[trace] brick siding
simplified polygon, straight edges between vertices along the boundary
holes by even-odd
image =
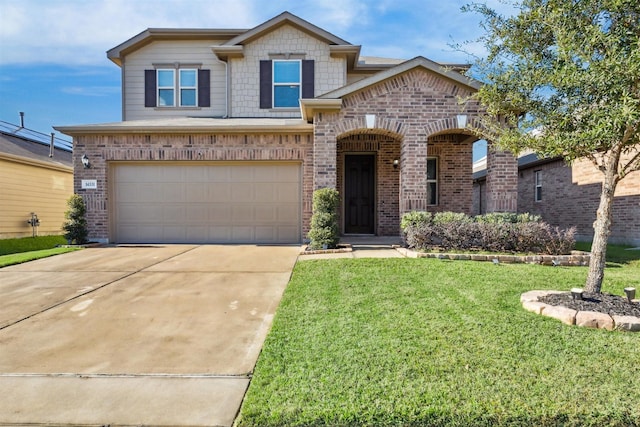
[[[413,210],[472,212],[472,143],[477,139],[457,127],[456,115],[463,113],[468,115],[468,121],[473,124],[481,110],[477,103],[471,101],[462,109],[458,99],[467,97],[472,93],[470,89],[424,69],[413,69],[355,93],[344,96],[342,110],[338,113],[318,113],[314,118],[314,188],[331,187],[341,189],[341,157],[339,153],[346,149],[340,144],[353,144],[353,135],[378,135],[379,141],[398,141],[395,145],[400,150],[391,154],[400,156],[398,192],[398,215],[390,214],[378,205],[377,233],[383,235],[397,235],[397,225],[390,225],[404,213]],[[439,205],[430,207],[427,202],[426,164],[428,156],[438,156],[439,172]],[[514,157],[503,156],[500,166],[493,167],[504,176],[515,175],[510,180],[515,182],[517,168]],[[388,158],[382,166],[380,161],[390,154],[377,149],[379,169],[389,164]],[[499,190],[512,192],[510,199],[514,206],[516,186],[510,185]],[[375,125],[371,129],[366,126],[366,115],[375,115]],[[395,189],[384,192],[378,186],[378,199],[383,195],[395,196]],[[380,180],[386,179],[386,170],[378,170]]]
[[[591,240],[593,236],[593,227],[600,196],[602,178],[600,172],[587,160],[576,161],[570,168],[561,159],[520,170],[518,189],[518,212],[530,212],[542,216],[543,220],[555,226],[566,228],[576,225],[579,240]],[[609,242],[620,243],[640,244],[640,170],[630,174],[619,183],[616,190],[613,209],[612,231]],[[542,200],[537,202],[534,199],[535,171],[541,171],[542,189]]]
[[[74,148],[74,163],[75,169],[74,184],[75,192],[82,195],[87,206],[87,219],[90,238],[100,241],[109,241],[109,163],[116,161],[181,161],[189,162],[216,161],[293,160],[302,162],[302,192],[302,205],[303,237],[308,231],[311,217],[313,184],[312,135],[270,134],[227,135],[213,134],[135,134],[131,135],[89,135],[76,137]],[[81,189],[82,179],[97,179],[98,188],[94,190]],[[80,158],[84,153],[90,158],[91,169],[83,169]]]

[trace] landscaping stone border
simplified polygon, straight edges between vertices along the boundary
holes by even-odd
[[[590,328],[613,330],[621,330],[631,332],[640,332],[640,318],[633,316],[620,316],[616,315],[610,316],[605,313],[590,311],[578,311],[562,306],[555,306],[545,303],[539,301],[539,298],[552,294],[562,294],[571,292],[554,291],[534,290],[522,294],[520,300],[524,309],[535,313],[557,319],[566,324]],[[632,302],[640,303],[637,299]]]
[[[420,252],[405,248],[397,248],[405,257],[420,258],[429,258],[459,260],[487,261],[494,262],[495,258],[500,263],[520,263],[539,264],[553,266],[589,266],[590,253],[581,251],[572,251],[570,255],[500,255],[484,254],[462,253]]]
[[[337,249],[328,249],[314,250],[308,249],[308,245],[303,245],[301,249],[300,255],[326,254],[339,253],[346,253],[354,251],[351,244],[339,244]]]

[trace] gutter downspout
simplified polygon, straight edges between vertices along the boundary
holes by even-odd
[[[215,54],[214,53],[215,60],[218,62],[223,64],[225,68],[225,112],[222,118],[226,118],[225,119],[229,117],[229,103],[230,105],[229,98],[230,94],[229,89],[229,80],[228,63],[219,59],[219,57]]]

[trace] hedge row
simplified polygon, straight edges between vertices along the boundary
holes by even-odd
[[[445,250],[480,250],[496,252],[535,253],[552,255],[569,254],[575,245],[575,228],[564,230],[540,221],[539,217],[528,214],[510,214],[496,213],[473,217],[460,213],[449,212],[435,213],[413,211],[404,215],[401,222],[406,244],[411,248],[422,250],[440,249]]]

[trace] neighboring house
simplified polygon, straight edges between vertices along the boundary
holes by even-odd
[[[51,137],[25,128],[0,121],[0,238],[12,238],[32,236],[34,231],[27,221],[35,214],[39,220],[39,225],[36,230],[39,235],[53,235],[62,234],[62,225],[64,221],[64,213],[67,209],[67,200],[73,193],[73,166],[70,145],[65,148],[58,146],[51,147]],[[66,143],[54,137],[55,142]]]
[[[419,56],[408,61],[360,56],[360,48],[286,11],[253,29],[148,29],[107,52],[107,57],[122,68],[122,122],[56,128],[74,138],[75,190],[85,198],[91,240],[124,243],[161,242],[298,243],[304,240],[311,224],[313,190],[328,187],[338,189],[341,195],[340,228],[343,234],[398,236],[400,215],[411,210],[472,212],[472,144],[477,140],[465,127],[476,122],[481,110],[476,102],[459,103],[479,89],[479,83],[463,76],[464,66],[442,65]],[[516,210],[517,168],[514,157],[501,151],[489,156],[489,210]],[[91,163],[87,169],[80,163],[83,156]]]
[[[564,228],[577,227],[577,239],[589,241],[593,238],[593,224],[595,220],[601,192],[602,175],[589,160],[579,160],[569,166],[560,158],[539,158],[534,154],[525,154],[518,159],[519,169],[518,192],[518,212],[527,212],[540,215],[546,223]],[[613,243],[622,243],[640,245],[640,170],[631,173],[618,184],[614,198],[612,228],[609,241]],[[486,170],[483,159],[474,164],[474,214],[485,213],[485,203],[484,199]],[[630,159],[631,153],[625,157]]]

